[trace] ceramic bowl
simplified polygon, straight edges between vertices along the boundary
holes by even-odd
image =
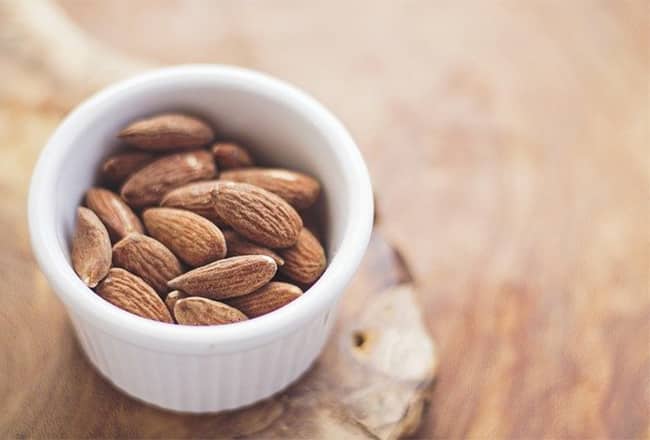
[[[53,289],[65,306],[84,352],[99,372],[118,388],[131,396],[159,407],[182,412],[214,412],[248,405],[277,393],[299,378],[312,364],[323,348],[334,321],[337,303],[364,255],[372,228],[373,206],[371,186],[366,166],[354,141],[341,123],[316,100],[289,84],[260,73],[233,67],[209,65],[192,65],[159,69],[110,86],[78,106],[58,127],[43,150],[33,173],[29,195],[29,226],[33,250],[39,265]],[[211,122],[219,135],[240,140],[263,163],[298,170],[315,176],[322,184],[321,210],[326,233],[324,243],[328,257],[328,267],[322,276],[302,297],[267,315],[237,324],[200,327],[172,325],[145,319],[124,311],[103,300],[83,284],[71,267],[69,250],[76,210],[85,192],[95,181],[97,169],[102,160],[119,146],[115,134],[133,119],[165,111],[186,111],[200,116]]]

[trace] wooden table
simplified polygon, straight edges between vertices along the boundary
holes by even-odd
[[[650,361],[649,132],[648,11],[645,2],[569,2],[371,1],[343,2],[253,1],[187,2],[160,1],[116,2],[65,0],[62,7],[79,26],[125,62],[118,64],[216,62],[257,68],[293,82],[315,95],[343,119],[357,139],[373,176],[384,232],[400,249],[415,278],[429,328],[439,344],[440,364],[432,404],[417,435],[422,437],[525,438],[637,438],[650,436]],[[21,47],[21,38],[3,39],[0,29],[0,69],[11,70],[15,82],[0,85],[0,136],[3,150],[30,127],[31,108],[40,108],[39,123],[55,125],[61,113],[106,77],[122,74],[120,68],[97,61],[96,55],[67,59],[63,50],[32,52]],[[30,162],[45,138],[41,132],[34,134],[32,154],[4,150],[0,182],[27,182]],[[10,254],[0,252],[4,268],[30,258],[24,228],[1,223],[4,244],[18,237],[23,244]],[[9,47],[30,63],[15,64],[2,55]],[[84,81],[65,81],[90,63],[98,64],[93,73],[75,77]],[[12,211],[25,208],[19,203],[3,207],[1,221]],[[5,316],[0,316],[20,324],[25,317]],[[32,34],[43,35],[40,26],[33,26]]]

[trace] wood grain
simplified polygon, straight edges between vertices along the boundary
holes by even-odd
[[[211,2],[139,1],[126,14],[118,2],[67,0],[61,2],[72,18],[104,44],[137,58],[166,63],[202,61],[239,64],[270,72],[304,87],[340,115],[354,134],[368,162],[380,206],[383,229],[400,248],[415,277],[429,327],[440,344],[441,363],[432,405],[418,436],[442,438],[637,438],[650,436],[650,347],[649,146],[648,5],[641,1],[595,2],[589,0],[532,2],[411,1],[305,2]],[[20,102],[41,107],[38,117],[20,105],[0,109],[4,159],[0,164],[3,186],[26,181],[26,171],[45,135],[28,130],[35,122],[53,127],[59,115],[49,111],[70,99],[37,72],[44,61],[57,65],[56,52],[10,69],[17,81],[0,85],[6,103],[22,88]],[[6,276],[10,287],[29,296],[36,282],[23,230],[18,228],[17,235],[23,242],[11,254],[0,253],[4,267],[25,263]],[[22,199],[16,197],[0,218],[6,231],[17,227],[6,219],[23,215]],[[54,84],[66,84],[70,95],[83,95],[84,91],[60,74]],[[30,153],[7,148],[18,135]],[[0,50],[0,69],[17,63],[7,63]],[[151,30],[172,29],[168,36]]]

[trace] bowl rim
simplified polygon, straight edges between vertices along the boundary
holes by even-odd
[[[308,321],[326,312],[335,304],[357,269],[366,250],[372,229],[373,199],[369,174],[358,147],[342,123],[317,100],[289,83],[259,72],[234,66],[209,64],[191,64],[156,69],[110,85],[87,99],[69,113],[50,137],[40,155],[33,171],[28,198],[28,219],[32,248],[39,266],[56,293],[75,316],[103,328],[107,333],[136,345],[171,351],[232,351],[257,346],[292,331]],[[228,83],[270,96],[310,118],[327,138],[340,164],[349,191],[348,218],[337,253],[329,259],[328,266],[319,280],[309,289],[309,293],[272,313],[236,324],[200,327],[171,325],[139,317],[116,307],[94,294],[76,275],[59,245],[52,213],[56,211],[54,192],[63,161],[72,147],[69,139],[96,116],[96,111],[109,102],[142,87],[165,87],[194,81]]]

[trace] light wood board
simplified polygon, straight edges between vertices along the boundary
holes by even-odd
[[[67,38],[50,38],[46,29],[59,29],[60,21],[48,13],[17,35],[0,25],[0,63],[3,97],[0,148],[8,149],[0,163],[2,191],[24,189],[36,150],[42,145],[46,131],[32,128],[41,121],[53,128],[59,116],[94,84],[133,63],[226,62],[259,69],[296,83],[329,106],[350,128],[367,160],[381,211],[382,233],[398,246],[413,273],[428,326],[439,345],[440,361],[432,405],[417,436],[443,438],[637,438],[650,437],[650,238],[650,166],[649,15],[646,1],[571,1],[371,0],[322,2],[241,0],[203,1],[150,0],[126,1],[62,0],[63,10],[78,27],[72,34],[92,35],[102,48],[77,57]],[[0,254],[5,270],[15,261],[30,262],[24,229],[5,219],[24,215],[23,198],[16,196],[3,210],[2,230],[11,231]],[[59,46],[56,50],[37,50],[25,43],[27,35]],[[126,62],[103,64],[106,47]],[[22,23],[24,14],[1,12],[0,17]],[[25,282],[11,281],[10,290],[29,291]],[[25,268],[21,278],[32,280],[33,273]],[[44,5],[37,0],[15,4]]]

